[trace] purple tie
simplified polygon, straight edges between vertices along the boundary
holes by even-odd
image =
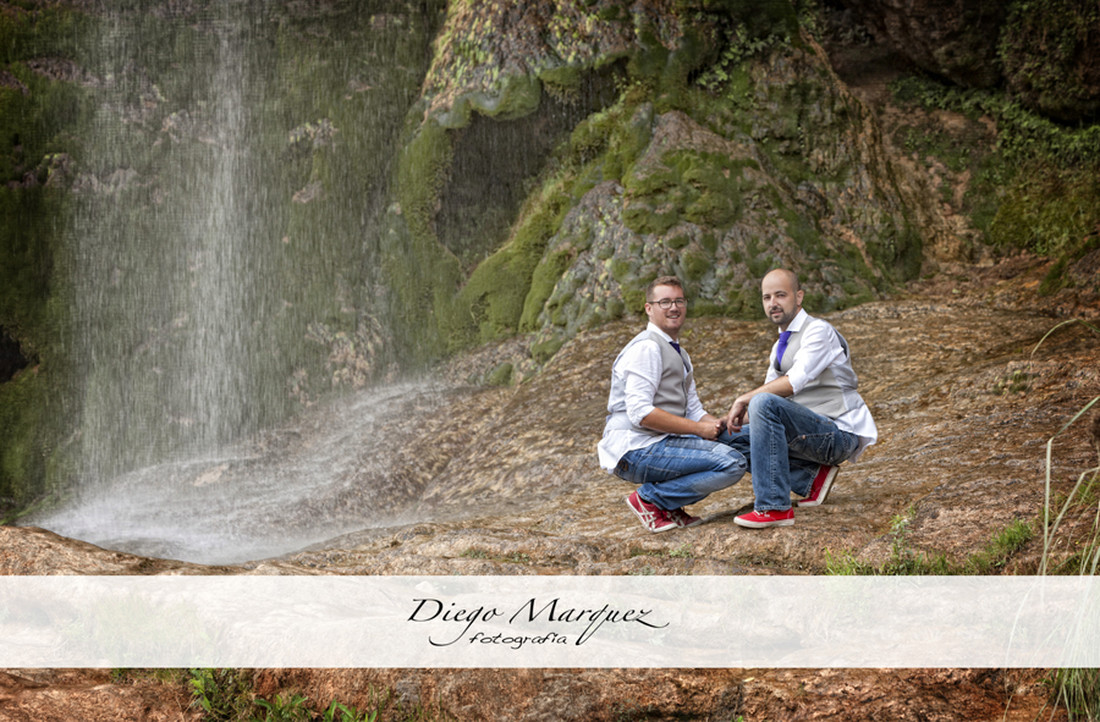
[[[670,343],[676,351],[679,354],[681,350],[679,344],[675,341],[670,341]]]
[[[784,331],[780,333],[777,348],[776,366],[779,367],[782,361],[783,356],[786,349],[791,332],[789,331]]]

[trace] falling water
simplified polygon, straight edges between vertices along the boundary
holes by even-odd
[[[319,79],[278,75],[297,72],[297,56],[342,50],[322,41],[295,46],[294,30],[279,25],[265,0],[213,2],[197,17],[153,19],[135,10],[108,17],[96,47],[103,101],[94,116],[86,173],[74,184],[75,208],[71,226],[75,385],[82,413],[72,442],[80,449],[73,499],[62,508],[26,521],[66,535],[137,553],[212,563],[272,556],[373,522],[363,483],[385,486],[385,472],[364,460],[383,414],[419,393],[413,386],[360,391],[348,399],[334,427],[295,432],[284,421],[305,392],[289,393],[290,379],[334,375],[324,343],[363,322],[370,274],[370,214],[383,183],[362,181],[382,174],[387,163],[357,164],[347,188],[327,188],[328,197],[309,205],[324,185],[309,175],[319,146],[340,135],[357,137],[359,146],[386,148],[406,108],[355,74],[372,71],[416,83],[408,68],[387,68],[383,51],[332,63],[340,79],[337,111]],[[350,34],[360,38],[393,32],[385,23],[365,14],[365,4],[347,6],[361,25]],[[353,123],[338,127],[317,115],[361,107]],[[319,127],[324,130],[304,152],[295,140]],[[328,31],[315,22],[298,36]],[[281,435],[285,443],[270,445],[270,434]],[[331,225],[319,226],[317,217],[331,217]]]
[[[291,424],[208,453],[137,469],[111,479],[108,493],[86,495],[80,505],[51,515],[45,526],[106,547],[151,556],[210,564],[233,563],[276,556],[356,530],[405,521],[392,499],[380,483],[385,477],[387,452],[394,439],[377,432],[402,409],[435,392],[427,385],[396,385],[351,395]],[[342,420],[332,424],[332,415]]]
[[[246,337],[248,316],[244,301],[254,280],[247,265],[248,249],[245,244],[249,231],[240,186],[249,180],[246,155],[248,151],[244,130],[244,88],[250,82],[242,48],[244,44],[230,28],[216,30],[218,59],[212,81],[212,164],[205,183],[198,186],[190,223],[186,224],[183,241],[191,254],[188,260],[191,281],[183,290],[184,323],[191,327],[192,340],[180,360],[180,378],[189,380],[188,404],[200,430],[195,440],[200,448],[208,448],[229,437],[234,429],[241,429],[246,405],[246,360],[239,354],[251,346]]]

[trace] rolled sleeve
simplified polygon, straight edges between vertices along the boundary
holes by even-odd
[[[654,342],[639,342],[629,349],[623,363],[624,371],[624,399],[627,415],[632,424],[641,427],[641,421],[655,409],[653,402],[656,395],[661,372],[661,362],[660,351]]]

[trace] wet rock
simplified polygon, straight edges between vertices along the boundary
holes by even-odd
[[[18,373],[29,365],[29,361],[23,354],[19,342],[10,335],[6,329],[0,326],[0,384],[10,380]]]

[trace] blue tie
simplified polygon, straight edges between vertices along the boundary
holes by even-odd
[[[670,340],[669,342],[673,347],[676,351],[679,354],[681,350],[679,345],[676,341],[672,341]]]
[[[780,333],[777,349],[776,365],[779,369],[785,350],[786,350],[789,338],[792,332],[788,331],[784,331]]]

